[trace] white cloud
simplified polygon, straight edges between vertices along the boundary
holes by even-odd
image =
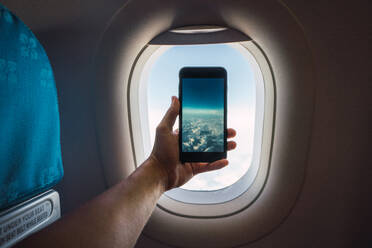
[[[194,177],[196,178],[193,178],[193,180],[192,185],[191,183],[189,188],[186,189],[193,190],[199,190],[205,188],[207,185],[207,181],[199,178]]]

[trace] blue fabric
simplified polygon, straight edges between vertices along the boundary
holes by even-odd
[[[56,89],[51,66],[43,48],[30,30],[15,16],[0,4],[0,211],[48,189],[57,183],[63,177],[63,170],[61,157],[59,115]]]

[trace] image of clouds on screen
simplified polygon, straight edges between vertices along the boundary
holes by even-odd
[[[224,152],[224,83],[223,78],[184,78],[182,84],[182,152]]]

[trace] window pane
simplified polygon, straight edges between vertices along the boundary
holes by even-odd
[[[192,190],[217,190],[231,185],[241,178],[246,172],[251,164],[253,147],[253,136],[254,134],[256,91],[253,72],[248,61],[237,49],[227,44],[213,44],[211,45],[196,45],[172,46],[157,58],[150,69],[148,81],[147,98],[149,117],[148,115],[150,132],[151,144],[153,144],[155,136],[155,129],[169,106],[172,95],[178,96],[178,73],[181,68],[187,66],[220,66],[225,68],[227,72],[228,86],[228,126],[237,130],[237,136],[234,140],[239,144],[234,151],[228,152],[229,165],[221,170],[201,174],[196,176],[181,188]],[[174,127],[178,128],[178,119]],[[151,151],[149,150],[144,152],[148,155]]]

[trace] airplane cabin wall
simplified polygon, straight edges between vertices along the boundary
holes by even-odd
[[[369,17],[370,7],[368,1],[309,1],[283,0],[302,25],[313,52],[317,75],[313,126],[305,182],[300,196],[290,215],[278,228],[261,239],[244,247],[359,247],[372,245],[370,234],[369,212],[372,207],[371,200],[370,182],[372,175],[370,153],[369,129],[371,112],[370,81],[369,43],[371,27]],[[61,194],[62,213],[67,213],[105,189],[105,183],[98,153],[94,125],[94,106],[90,91],[92,86],[92,60],[100,35],[110,17],[125,1],[54,1],[53,5],[47,0],[32,1],[22,0],[0,0],[6,6],[16,13],[37,35],[49,55],[55,74],[59,96],[61,121],[61,138],[65,177],[56,188]],[[141,235],[136,247],[169,247],[157,243],[146,237]]]

